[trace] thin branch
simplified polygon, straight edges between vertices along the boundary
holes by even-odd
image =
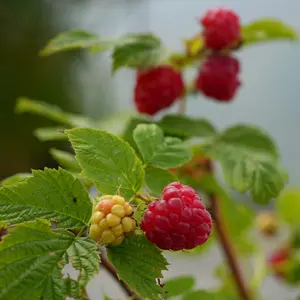
[[[236,284],[236,287],[242,300],[251,300],[252,298],[250,292],[247,287],[244,280],[243,275],[237,260],[237,256],[234,250],[232,242],[227,232],[224,224],[223,219],[219,206],[219,202],[215,194],[211,194],[210,197],[211,207],[214,214],[215,220],[215,227],[225,256],[226,256],[229,268],[230,268],[232,276]]]
[[[101,264],[119,284],[120,286],[127,295],[133,300],[142,300],[142,299],[135,291],[131,290],[129,286],[122,280],[120,280],[117,274],[117,272],[113,265],[109,263],[109,262],[104,254],[101,254]]]
[[[140,193],[136,193],[136,197],[142,200],[147,203],[154,201],[153,200],[152,198],[151,200],[151,198],[144,195]]]
[[[181,97],[183,98],[180,98],[178,102],[179,102],[178,113],[180,115],[184,115],[186,111],[187,100],[186,97]]]

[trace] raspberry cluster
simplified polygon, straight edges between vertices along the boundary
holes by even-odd
[[[136,222],[132,217],[133,209],[129,203],[124,201],[126,200],[122,197],[117,195],[108,195],[101,197],[100,202],[96,206],[90,221],[91,225],[89,231],[90,236],[100,244],[103,245],[109,245],[116,246],[121,244],[124,239],[125,235],[134,231],[136,227]]]
[[[205,206],[194,189],[175,181],[164,188],[161,199],[151,202],[145,212],[141,221],[141,228],[146,233],[146,237],[159,248],[163,250],[173,250],[175,251],[188,249],[192,249],[205,243],[211,234],[212,226],[212,219],[210,213],[206,210]]]

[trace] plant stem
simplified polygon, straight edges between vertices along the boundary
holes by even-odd
[[[186,97],[181,97],[179,101],[178,114],[183,115],[184,115],[186,111],[186,107],[187,101]]]
[[[215,226],[225,257],[226,255],[228,265],[231,271],[232,276],[234,281],[235,281],[236,287],[242,300],[251,300],[252,298],[250,292],[246,286],[240,267],[237,260],[237,254],[235,253],[233,245],[229,235],[227,234],[225,226],[219,206],[219,202],[215,194],[210,194],[211,207],[213,211],[215,218]]]
[[[139,193],[136,193],[136,197],[139,198],[145,202],[148,203],[152,201],[152,199],[151,199],[146,196]]]
[[[104,254],[102,252],[101,257],[101,264],[119,284],[125,293],[133,300],[142,300],[142,299],[135,291],[131,290],[129,286],[122,280],[118,278],[117,272],[113,265],[109,263],[109,262]]]

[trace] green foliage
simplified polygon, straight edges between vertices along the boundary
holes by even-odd
[[[268,42],[276,40],[298,40],[298,33],[290,26],[279,20],[268,18],[259,19],[252,22],[242,27],[243,43],[246,45],[264,42]]]
[[[124,38],[124,42],[116,47],[115,48],[112,55],[113,61],[113,73],[121,67],[125,67],[143,69],[149,67],[154,66],[160,63],[162,58],[164,54],[164,50],[159,39],[153,35],[149,33],[145,33],[141,34],[130,34]]]
[[[233,188],[241,192],[251,191],[253,200],[262,204],[268,203],[270,199],[277,196],[284,187],[286,179],[286,175],[278,164],[278,154],[275,145],[269,136],[261,130],[252,126],[240,125],[236,125],[213,137],[204,147],[207,154],[219,161],[222,167],[226,182]]]
[[[34,132],[34,134],[40,141],[44,142],[51,141],[56,141],[67,140],[67,136],[63,133],[65,129],[66,128],[58,127],[45,127],[41,128],[37,128]]]
[[[92,206],[87,192],[79,180],[75,178],[69,173],[61,168],[58,170],[45,168],[45,171],[33,171],[33,176],[21,182],[17,185],[0,188],[0,220],[4,221],[11,225],[42,218],[55,221],[59,227],[67,228],[82,227],[87,225],[92,211]]]
[[[162,278],[162,271],[167,269],[168,263],[161,253],[161,251],[147,240],[143,235],[136,235],[125,239],[125,240],[120,246],[108,248],[108,257],[117,270],[120,279],[124,280],[128,285],[139,293],[142,297],[150,300],[154,300],[158,299],[158,295],[163,294],[164,290],[157,285],[156,280],[158,278]]]
[[[77,299],[84,299],[85,292],[84,288],[88,281],[98,272],[99,264],[99,256],[96,245],[90,238],[80,238],[67,231],[61,230],[50,231],[50,223],[43,220],[39,220],[35,222],[19,224],[14,228],[9,230],[0,246],[0,298],[16,300],[20,299],[29,300],[45,298],[46,299],[65,299],[66,296],[77,296]],[[71,260],[73,265],[80,273],[79,278],[85,278],[78,283],[69,279],[63,279],[62,267]]]
[[[184,276],[179,276],[171,279],[165,282],[165,284],[164,288],[166,292],[164,298],[167,299],[174,297],[179,296],[187,292],[192,289],[195,285],[195,278],[192,276],[186,275],[182,275]]]
[[[177,178],[172,174],[169,171],[162,169],[150,166],[147,166],[145,170],[145,182],[147,186],[152,192],[152,193],[156,195],[160,195],[162,192],[165,186],[170,183],[176,181]]]
[[[162,130],[158,125],[154,124],[139,124],[136,128],[133,133],[133,137],[143,158],[144,164],[149,164],[156,167],[165,169],[178,167],[190,161],[192,157],[191,153],[186,144],[183,143],[180,139],[172,137],[164,137],[164,134]]]
[[[1,181],[1,185],[4,186],[8,186],[13,185],[25,180],[26,179],[32,176],[32,174],[28,173],[20,173],[13,175]]]
[[[50,153],[55,160],[59,163],[62,168],[63,166],[63,168],[76,173],[80,173],[81,171],[81,169],[75,158],[71,153],[64,151],[52,148],[51,150],[50,148]]]
[[[141,162],[136,155],[133,149],[125,142],[119,138],[104,131],[86,128],[78,128],[65,131],[76,153],[76,158],[83,171],[83,175],[94,181],[100,192],[108,194],[115,194],[119,188],[121,195],[128,200],[136,194],[142,186],[144,179],[144,170]]]
[[[278,197],[276,201],[276,207],[277,211],[280,216],[285,222],[293,227],[297,228],[300,224],[300,188],[296,187],[289,187],[285,189],[284,189]]]

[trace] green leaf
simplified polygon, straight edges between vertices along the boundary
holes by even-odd
[[[159,295],[163,293],[163,289],[158,286],[156,282],[156,278],[162,278],[162,271],[167,269],[168,264],[161,252],[155,245],[151,243],[143,235],[137,235],[126,238],[120,246],[116,247],[112,247],[108,249],[108,257],[117,270],[120,279],[125,281],[128,285],[139,293],[142,297],[151,300],[157,300]]]
[[[197,291],[192,291],[187,293],[182,299],[183,300],[218,300],[222,300],[219,298],[217,298],[215,293],[213,293],[203,290],[195,290]]]
[[[288,187],[281,192],[276,201],[276,210],[277,210],[280,217],[288,224],[296,228],[300,225],[300,188],[298,187]]]
[[[80,173],[81,171],[81,169],[75,158],[71,153],[64,151],[52,148],[49,151],[52,156],[60,165],[62,167],[66,169],[76,173]]]
[[[67,231],[61,230],[50,231],[50,223],[44,220],[40,220],[35,222],[19,224],[15,228],[11,229],[0,244],[0,299],[23,300],[47,299],[62,300],[68,295],[75,294],[75,287],[78,289],[72,280],[63,280],[62,268],[64,263],[70,262],[64,259],[65,256],[72,260],[73,266],[80,271],[79,277],[84,277],[90,279],[98,272],[99,264],[99,255],[97,251],[97,244],[89,238],[79,238]],[[81,261],[81,265],[74,264],[74,261]],[[84,292],[82,284],[79,289]]]
[[[157,123],[164,131],[165,134],[171,134],[169,135],[175,134],[184,137],[188,138],[195,137],[208,137],[212,136],[216,134],[216,130],[210,122],[206,120],[202,119],[197,119],[189,117],[177,115],[166,115],[162,120]]]
[[[193,276],[183,275],[184,276],[179,276],[171,279],[165,282],[165,291],[166,289],[165,299],[168,299],[174,297],[179,296],[187,292],[192,289],[195,285],[195,279]]]
[[[165,186],[170,183],[176,181],[176,177],[168,171],[163,169],[157,168],[151,166],[147,166],[145,170],[145,182],[148,187],[152,192],[153,194],[160,195],[162,192]]]
[[[277,163],[278,155],[276,147],[270,137],[260,129],[254,127],[243,125],[235,125],[217,136],[204,146],[206,154],[219,161],[222,167],[226,182],[234,189],[243,192],[250,190],[254,201],[263,204],[267,203],[272,198],[277,196],[284,187],[286,180],[286,174]]]
[[[298,34],[295,29],[281,21],[275,19],[265,18],[263,19],[256,20],[246,25],[242,28],[243,43],[247,45],[256,43],[267,42],[277,40],[298,40]]]
[[[28,173],[18,173],[16,174],[6,178],[5,179],[1,181],[1,185],[4,186],[8,186],[16,184],[23,181],[28,178],[32,176],[32,174]]]
[[[47,56],[59,52],[72,50],[90,48],[96,48],[97,52],[109,50],[114,47],[116,41],[112,40],[104,40],[95,34],[83,30],[77,29],[72,30],[60,33],[52,39],[51,39],[40,53],[41,56]]]
[[[165,169],[178,167],[190,161],[192,157],[192,153],[189,149],[180,139],[172,137],[164,137],[164,134],[162,130],[158,125],[154,124],[139,124],[133,132],[133,136],[134,140],[137,145],[145,163],[156,167]]]
[[[78,115],[64,112],[61,108],[55,105],[47,104],[49,103],[33,100],[25,97],[21,97],[17,99],[17,103],[15,109],[16,113],[24,113],[26,112],[42,116],[56,122],[74,127],[95,127],[94,121],[93,121],[83,116]]]
[[[50,141],[54,141],[67,140],[67,136],[63,133],[65,129],[66,128],[58,127],[46,127],[42,128],[38,128],[34,130],[34,134],[39,140],[43,142]]]
[[[66,132],[75,151],[77,160],[83,171],[83,175],[95,182],[96,185],[100,192],[110,194],[116,193],[119,188],[122,196],[128,199],[134,196],[140,189],[144,181],[144,170],[141,162],[136,155],[134,151],[128,144],[118,137],[101,130],[84,128],[76,128],[78,129],[67,130]]]
[[[92,205],[88,193],[79,180],[75,178],[68,172],[62,169],[57,170],[45,168],[45,171],[36,170],[32,172],[33,176],[22,182],[17,185],[0,188],[0,221],[4,221],[11,225],[33,220],[37,218],[42,218],[58,222],[58,226],[66,228],[81,227],[88,224],[92,211]]]
[[[144,33],[142,34],[131,34],[125,37],[123,43],[117,46],[114,50],[112,55],[113,61],[113,73],[117,70],[122,67],[137,68],[145,68],[154,66],[160,63],[165,53],[161,43],[160,39],[149,33]]]

